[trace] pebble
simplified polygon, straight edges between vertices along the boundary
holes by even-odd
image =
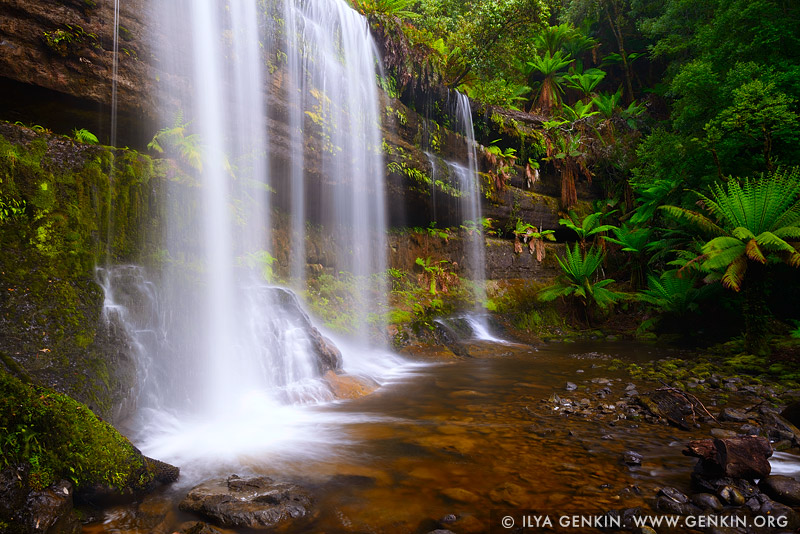
[[[634,451],[625,451],[622,456],[623,461],[626,465],[633,466],[637,466],[642,464],[643,457],[641,454]]]
[[[565,389],[568,391],[573,391],[577,389],[578,387],[575,383],[571,382],[567,382],[566,385]]]
[[[734,506],[740,506],[745,504],[745,498],[739,490],[731,486],[723,486],[718,490],[718,494],[722,501],[727,504]]]

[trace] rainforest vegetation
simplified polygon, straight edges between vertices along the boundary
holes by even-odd
[[[531,115],[542,123],[541,134],[504,141],[504,149],[526,154],[528,161],[517,161],[530,177],[533,168],[561,175],[561,224],[572,231],[576,246],[559,259],[564,275],[539,295],[541,300],[568,299],[583,322],[591,324],[599,311],[623,307],[644,314],[640,331],[672,332],[701,341],[738,338],[748,353],[768,354],[771,333],[800,335],[798,325],[800,214],[800,5],[787,0],[668,0],[660,3],[637,0],[500,0],[351,0],[354,7],[366,15],[383,41],[391,85],[399,95],[425,84],[443,84],[466,93],[487,109],[497,105]],[[599,197],[588,216],[575,215],[576,182],[588,181]]]

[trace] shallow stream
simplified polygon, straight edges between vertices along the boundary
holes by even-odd
[[[667,356],[671,351],[650,346],[626,344],[552,344],[540,346],[477,342],[469,349],[475,357],[438,363],[411,363],[399,366],[376,393],[357,399],[295,409],[287,438],[260,450],[258,442],[216,462],[201,451],[214,451],[206,442],[218,439],[213,428],[207,428],[208,436],[191,435],[182,443],[189,450],[194,442],[200,452],[162,450],[162,459],[181,465],[182,478],[175,486],[134,505],[113,508],[84,529],[84,533],[117,532],[121,533],[172,532],[185,522],[200,519],[177,510],[177,504],[192,485],[216,476],[257,473],[295,482],[309,489],[315,497],[316,517],[294,525],[285,532],[360,532],[425,533],[438,528],[442,519],[452,514],[458,520],[446,526],[455,532],[503,532],[496,523],[505,510],[532,510],[547,514],[591,514],[649,504],[657,488],[668,484],[687,491],[694,460],[680,454],[688,439],[708,436],[708,427],[688,432],[664,425],[625,419],[608,406],[623,397],[628,382],[623,371],[608,371],[610,360],[617,358],[627,363]],[[591,406],[606,405],[592,416],[563,415],[550,400],[554,393],[561,397],[590,400]],[[622,453],[631,450],[644,456],[641,467],[624,465]],[[604,399],[596,398],[597,391],[607,386],[613,392]],[[792,457],[781,457],[781,469],[791,469]],[[578,385],[577,391],[565,391],[567,380]],[[649,389],[646,384],[637,384],[642,393]]]

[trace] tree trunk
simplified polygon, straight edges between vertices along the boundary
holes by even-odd
[[[617,42],[619,51],[622,61],[626,85],[625,102],[629,105],[633,102],[634,98],[632,83],[632,75],[628,59],[627,53],[625,49],[620,18],[619,6],[616,0],[607,0],[606,9],[605,9],[609,24]],[[612,5],[614,12],[614,17],[612,17],[608,4]]]
[[[749,262],[747,277],[744,290],[745,294],[744,316],[745,328],[744,348],[747,353],[757,355],[768,355],[770,351],[768,342],[769,340],[768,325],[770,314],[765,295],[767,287],[766,266],[753,262]]]

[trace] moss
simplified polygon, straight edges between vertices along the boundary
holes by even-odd
[[[102,291],[95,281],[95,267],[104,263],[108,254],[117,262],[142,262],[146,259],[165,258],[161,255],[160,224],[163,215],[154,198],[160,188],[153,180],[164,181],[171,167],[157,164],[149,157],[133,151],[78,143],[73,140],[6,123],[0,122],[0,199],[12,199],[24,205],[22,212],[0,223],[0,332],[0,351],[38,383],[51,385],[85,402],[90,402],[98,412],[109,417],[114,404],[129,388],[130,372],[110,367],[107,361],[115,353],[114,340],[97,337],[101,327]]]
[[[108,424],[100,420],[84,405],[67,396],[46,388],[30,386],[0,370],[0,426],[3,430],[1,457],[6,465],[31,464],[30,482],[33,489],[41,489],[61,479],[70,479],[80,489],[98,485],[112,487],[120,490],[145,488],[152,480],[142,457],[129,441]]]

